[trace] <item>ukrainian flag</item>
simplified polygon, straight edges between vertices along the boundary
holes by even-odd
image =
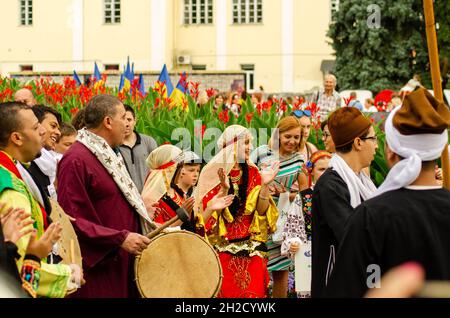
[[[97,64],[95,61],[94,74],[94,88],[98,88],[98,87],[103,85],[105,84],[103,80]]]
[[[132,72],[132,68],[130,66],[130,61],[128,56],[128,58],[127,65],[124,72],[121,77],[121,81],[119,87],[119,91],[123,91],[124,90],[128,92],[130,90],[132,81],[134,80],[134,76]]]
[[[168,73],[166,64],[165,63],[158,79],[158,81],[155,85],[155,89],[157,90],[161,89],[162,91],[164,88],[164,93],[162,97],[166,98],[171,96],[173,91],[174,91],[173,85],[170,78],[169,73]]]
[[[188,92],[188,88],[187,75],[185,71],[184,73],[180,75],[180,79],[176,87],[170,96],[171,102],[171,106],[182,106],[183,104],[186,100],[186,95]]]

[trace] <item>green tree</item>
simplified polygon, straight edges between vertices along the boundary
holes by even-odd
[[[335,13],[328,34],[333,41],[332,45],[336,53],[336,63],[334,71],[338,79],[340,89],[368,89],[376,93],[383,89],[400,89],[415,73],[421,75],[424,84],[428,86],[430,82],[428,54],[422,0],[345,0],[340,2],[339,11]],[[450,1],[444,0],[436,0],[436,19],[439,24],[439,39],[442,53],[448,52],[450,39],[449,34],[449,18],[444,16],[450,12]],[[379,27],[373,26],[375,10],[373,4],[379,8],[380,20]]]

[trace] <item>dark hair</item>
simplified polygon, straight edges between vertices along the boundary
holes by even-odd
[[[32,110],[37,118],[38,118],[39,123],[43,122],[47,114],[51,114],[55,116],[60,126],[62,123],[62,118],[60,113],[56,110],[50,107],[43,105],[37,105],[33,107],[32,106]]]
[[[120,100],[114,96],[108,95],[97,95],[92,98],[88,103],[85,108],[84,121],[86,128],[90,129],[94,128],[98,128],[106,117],[114,117],[116,114],[116,106],[122,104]]]
[[[22,129],[22,123],[19,119],[18,113],[22,110],[27,110],[32,108],[23,103],[17,102],[7,102],[0,104],[0,148],[4,148],[8,145],[9,139],[11,134]]]
[[[344,154],[349,153],[351,152],[354,141],[354,138],[351,142],[345,145],[340,147],[336,147],[336,152],[339,152]],[[362,135],[357,137],[361,138],[365,138],[369,134],[370,126]]]
[[[179,163],[171,181],[170,186],[173,189],[182,197],[184,196],[184,193],[182,189],[180,189],[176,183],[177,180],[180,175],[181,171],[182,168],[186,166],[201,166],[202,164],[203,163],[198,163],[192,162],[186,163],[180,162],[182,163]],[[192,187],[187,191],[187,196],[189,197],[193,194],[194,187]]]
[[[85,108],[81,108],[72,118],[71,124],[76,130],[80,130],[82,129],[86,126],[84,120]]]
[[[130,105],[124,104],[125,110],[127,112],[131,112],[134,119],[136,119],[136,117],[135,110]]]
[[[241,206],[246,204],[247,193],[249,176],[249,167],[247,163],[245,162],[246,163],[241,163],[239,164],[243,172],[242,177],[242,182],[239,186],[239,193],[237,197],[235,196],[233,201],[229,208],[229,210],[233,216],[235,218],[238,214],[239,210]],[[228,194],[234,194],[234,190],[232,185],[231,178],[229,180],[230,188]]]
[[[60,130],[61,134],[59,140],[63,137],[68,136],[76,135],[77,134],[77,130],[70,124],[63,122],[60,127]]]

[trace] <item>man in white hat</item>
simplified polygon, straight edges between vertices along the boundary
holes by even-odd
[[[450,251],[448,247],[450,222],[450,191],[442,188],[435,179],[435,165],[448,141],[448,128],[450,124],[450,111],[447,106],[435,99],[426,89],[420,88],[406,97],[403,106],[398,107],[391,113],[386,122],[386,140],[385,151],[388,164],[391,169],[385,181],[375,193],[373,198],[362,203],[349,220],[338,253],[335,266],[327,290],[327,296],[336,297],[360,297],[370,288],[380,288],[379,278],[392,268],[405,263],[414,262],[422,265],[428,280],[450,280]]]

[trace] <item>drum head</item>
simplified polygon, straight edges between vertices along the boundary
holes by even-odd
[[[62,228],[61,238],[58,242],[58,254],[62,259],[62,263],[67,265],[72,264],[77,264],[81,270],[82,266],[82,259],[81,252],[77,236],[71,222],[66,214],[60,206],[54,199],[50,199],[52,210],[50,217],[55,222],[59,222]]]
[[[222,280],[222,271],[219,258],[212,246],[199,236],[193,233],[184,231],[178,231],[160,235],[153,239],[145,251],[136,260],[135,266],[137,286],[142,296],[146,298],[208,298],[216,296],[220,289]]]

